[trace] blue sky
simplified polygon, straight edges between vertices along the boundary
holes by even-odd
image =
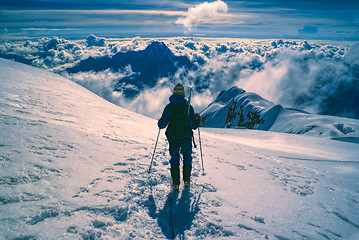
[[[186,29],[183,24],[178,24],[178,19],[188,17],[188,10],[206,2],[204,1],[176,0],[149,0],[145,1],[133,0],[0,0],[0,24],[1,38],[6,39],[33,38],[45,36],[56,36],[68,38],[83,38],[90,34],[107,37],[133,37],[138,36],[147,37],[195,36],[218,37],[263,38],[327,39],[338,40],[359,40],[359,0],[328,0],[324,1],[308,0],[293,1],[275,0],[256,0],[248,1],[222,0],[229,10],[221,11],[216,14],[195,17],[191,29]]]

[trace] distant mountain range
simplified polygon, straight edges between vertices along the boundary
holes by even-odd
[[[353,142],[359,143],[359,120],[354,119],[312,114],[307,112],[295,109],[283,107],[267,100],[255,93],[247,92],[239,87],[233,87],[225,91],[222,91],[216,99],[206,108],[201,112],[202,118],[201,125],[205,127],[224,128],[244,128],[280,132],[326,137],[338,140]]]
[[[73,67],[65,69],[69,73],[87,72],[91,71],[98,72],[108,69],[115,71],[123,70],[127,67],[130,66],[132,73],[118,80],[114,90],[117,91],[122,91],[127,98],[132,98],[139,94],[140,91],[146,87],[152,88],[160,78],[165,77],[171,78],[179,68],[185,67],[190,69],[195,67],[186,56],[175,56],[171,51],[163,42],[153,41],[146,49],[139,51],[119,52],[111,57],[107,56],[94,58],[95,57],[89,57],[88,59],[80,61],[78,64]]]
[[[6,54],[0,53],[0,58],[2,58],[18,62],[29,65],[31,65],[31,64],[34,59],[28,59],[21,56],[19,56],[15,54]]]

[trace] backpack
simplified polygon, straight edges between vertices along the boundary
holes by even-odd
[[[168,129],[168,135],[172,138],[180,139],[184,139],[191,138],[193,133],[190,127],[190,123],[188,113],[187,103],[172,103],[171,106],[171,116]]]

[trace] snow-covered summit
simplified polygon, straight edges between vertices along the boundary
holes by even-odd
[[[225,128],[243,128],[290,133],[329,137],[334,139],[359,143],[359,120],[353,119],[311,114],[307,112],[296,109],[288,108],[278,105],[263,98],[255,93],[249,92],[237,87],[233,87],[225,91],[222,91],[214,102],[213,102],[205,109],[201,113],[203,117],[202,125],[206,127]]]
[[[237,96],[238,95],[246,92],[245,90],[237,87],[233,87],[227,90],[223,90],[218,96],[215,100],[215,102],[222,103],[226,103],[231,99]]]

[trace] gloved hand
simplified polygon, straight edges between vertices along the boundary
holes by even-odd
[[[196,120],[197,120],[199,124],[201,120],[201,116],[197,113],[195,113]]]

